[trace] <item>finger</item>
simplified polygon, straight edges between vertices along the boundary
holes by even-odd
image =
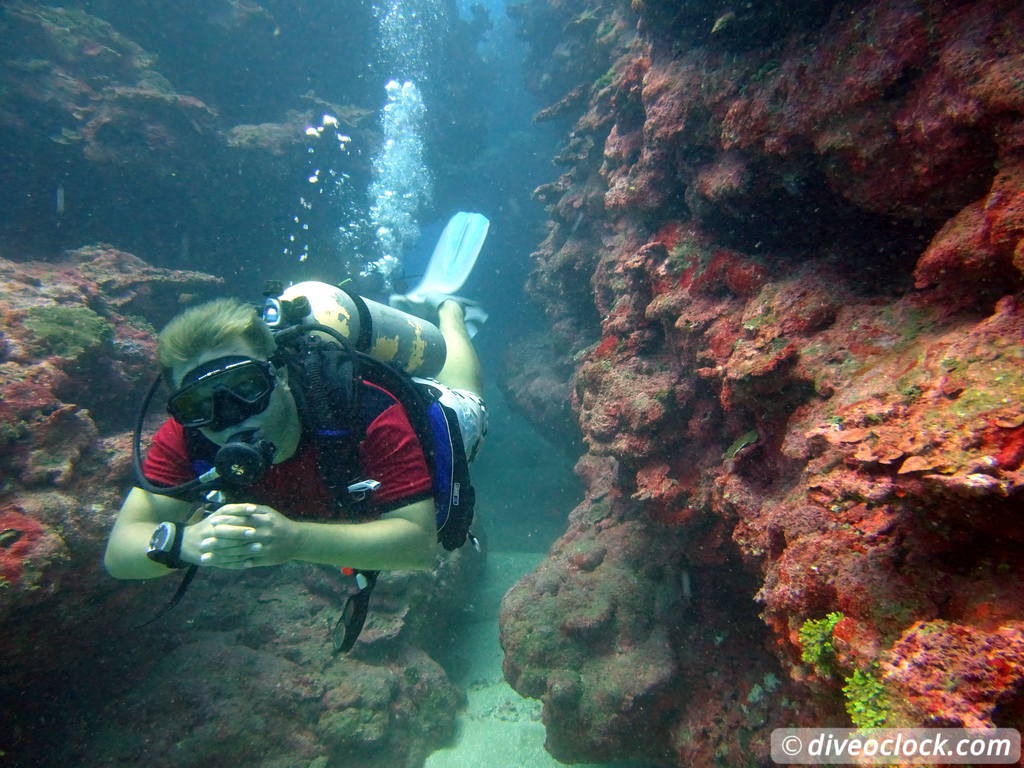
[[[273,525],[274,516],[269,512],[262,512],[245,516],[227,515],[220,515],[210,518],[209,522],[215,526],[230,525],[243,528],[250,527],[264,527]]]
[[[272,525],[275,517],[271,511],[262,511],[254,513],[250,516],[247,519],[250,525]]]
[[[251,552],[250,545],[248,542],[235,539],[212,537],[207,537],[200,542],[199,549],[201,553],[220,552],[224,553],[239,552]]]
[[[238,569],[248,568],[267,564],[259,561],[258,556],[254,556],[254,553],[250,551],[243,554],[230,554],[225,556],[221,553],[216,553],[214,558],[208,563],[220,567]]]
[[[243,549],[236,550],[220,550],[203,553],[200,557],[201,564],[205,566],[212,566],[224,568],[240,568],[249,566],[253,558],[253,554]]]
[[[257,536],[257,531],[252,525],[241,525],[226,523],[214,525],[212,532],[215,537],[220,538],[233,539],[254,540]]]
[[[207,522],[215,526],[226,525],[247,526],[251,526],[254,520],[258,518],[254,515],[238,515],[222,513],[218,513],[210,517]]]
[[[219,542],[219,546],[224,547],[243,546],[254,541],[257,537],[255,529],[228,528],[212,530],[209,535],[203,538],[200,543],[200,550],[208,548],[202,546],[203,542]],[[252,532],[247,534],[246,530]]]
[[[216,514],[220,514],[235,515],[245,517],[252,515],[264,510],[260,505],[250,504],[227,504],[219,508]]]
[[[227,540],[221,540],[211,537],[202,541],[199,548],[204,554],[209,553],[238,554],[245,553],[254,554],[262,552],[267,548],[266,544],[259,542],[252,543]]]

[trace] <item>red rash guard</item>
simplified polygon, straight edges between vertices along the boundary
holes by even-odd
[[[367,422],[364,441],[359,445],[360,479],[375,479],[382,485],[372,496],[371,507],[376,514],[431,497],[432,483],[424,453],[404,409],[390,393],[366,381],[364,393],[373,411],[363,417]],[[271,466],[263,478],[252,487],[252,501],[270,506],[289,517],[329,519],[335,516],[330,494],[316,467],[316,447],[304,434],[295,454],[288,460]],[[185,428],[170,418],[157,430],[143,464],[144,475],[154,484],[169,486],[177,485],[193,480],[196,474],[186,448]]]

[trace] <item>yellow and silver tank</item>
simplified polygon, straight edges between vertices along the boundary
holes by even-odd
[[[391,364],[413,375],[426,377],[435,376],[443,367],[446,356],[446,345],[439,329],[432,323],[378,302],[355,295],[331,284],[315,281],[306,281],[288,287],[279,298],[283,301],[293,301],[302,295],[309,301],[310,313],[303,319],[304,323],[320,323],[337,331],[352,343],[354,347],[377,360]]]

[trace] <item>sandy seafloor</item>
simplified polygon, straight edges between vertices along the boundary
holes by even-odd
[[[532,552],[492,552],[488,553],[485,573],[476,596],[470,621],[459,632],[459,644],[453,653],[454,681],[467,691],[467,707],[458,715],[458,735],[453,746],[434,752],[426,761],[425,768],[557,768],[564,765],[548,754],[544,748],[545,730],[540,720],[541,702],[521,697],[504,681],[502,673],[502,652],[499,642],[498,615],[502,596],[522,575],[531,570],[543,559],[544,554]],[[641,764],[617,763],[613,765],[574,764],[579,768],[644,768]]]
[[[560,452],[544,440],[525,420],[510,410],[501,391],[489,386],[485,392],[490,430],[472,472],[477,494],[477,520],[472,529],[483,536],[486,553],[484,573],[473,595],[467,596],[466,622],[453,633],[455,644],[445,664],[453,681],[466,691],[467,705],[457,718],[458,731],[455,743],[428,756],[426,768],[555,768],[563,765],[544,750],[545,730],[541,722],[541,701],[521,697],[504,680],[502,670],[503,653],[499,641],[499,618],[501,598],[521,577],[536,567],[565,526],[565,518],[578,500],[581,487],[572,472],[573,455]],[[575,764],[581,768],[646,768],[638,763],[618,763],[610,765]]]

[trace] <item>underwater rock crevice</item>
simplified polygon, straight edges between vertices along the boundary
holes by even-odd
[[[722,575],[739,566],[752,583],[718,605],[721,618],[756,623],[759,648],[741,674],[724,679],[685,650],[706,647],[710,630],[672,639],[678,669],[658,697],[662,721],[650,741],[673,749],[646,751],[627,737],[612,745],[594,735],[590,721],[619,722],[622,703],[601,698],[593,680],[578,680],[576,698],[593,697],[586,728],[577,728],[578,714],[545,697],[545,723],[562,759],[636,758],[667,766],[741,762],[766,752],[769,730],[783,724],[878,724],[991,724],[1001,700],[1012,702],[1024,679],[1024,665],[1003,651],[1024,621],[1024,605],[1005,577],[1021,565],[1007,536],[1024,488],[1023,394],[1024,182],[1020,161],[1024,138],[1019,4],[998,0],[963,3],[836,3],[787,24],[785,4],[761,5],[756,13],[779,14],[763,35],[751,32],[743,12],[723,3],[668,4],[636,0],[637,33],[622,31],[622,55],[602,81],[563,84],[590,89],[559,162],[569,162],[561,183],[545,191],[551,229],[535,255],[530,289],[567,337],[560,364],[573,368],[573,406],[588,453],[577,464],[589,489],[547,562],[510,592],[501,617],[507,670],[530,670],[526,695],[541,695],[568,657],[578,666],[605,663],[607,648],[575,635],[546,638],[537,657],[537,640],[523,635],[519,607],[557,579],[559,611],[579,600],[578,563],[563,550],[582,539],[608,550],[623,535],[586,511],[607,504],[622,517],[679,531],[678,554],[663,566]],[[939,695],[916,664],[945,666],[962,684]],[[603,150],[572,151],[574,135],[603,136]],[[767,711],[750,707],[755,685],[776,691]],[[680,679],[713,693],[694,706]],[[602,588],[601,567],[587,573],[588,592]],[[715,645],[717,655],[744,648],[733,638]],[[883,690],[884,709],[855,697]],[[680,34],[675,14],[690,15],[693,29]],[[544,602],[531,620],[541,621],[556,605]],[[614,613],[606,632],[621,633],[621,617]],[[537,0],[549,12],[569,10]]]

